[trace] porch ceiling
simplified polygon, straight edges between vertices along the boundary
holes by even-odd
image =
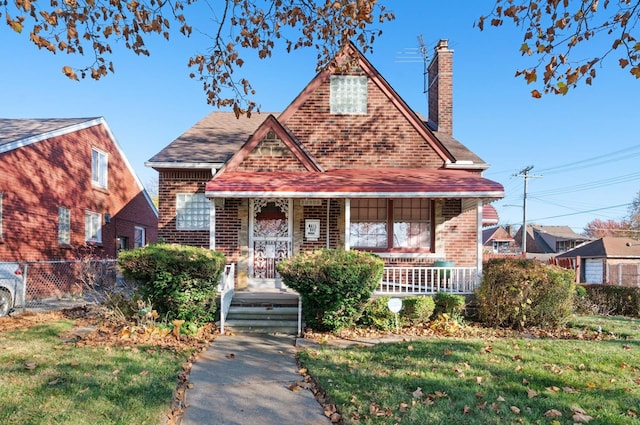
[[[206,184],[206,196],[216,198],[279,197],[302,198],[363,198],[391,197],[400,198],[422,197],[435,198],[472,198],[495,199],[504,197],[504,189],[501,184],[467,171],[444,169],[339,169],[322,172],[222,172]]]

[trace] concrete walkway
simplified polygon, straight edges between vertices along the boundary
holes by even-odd
[[[310,390],[300,388],[295,391],[290,390],[291,385],[302,381],[295,359],[295,337],[282,335],[250,334],[241,334],[233,336],[219,336],[193,365],[190,375],[191,388],[185,394],[186,408],[180,425],[326,425],[331,423]]]

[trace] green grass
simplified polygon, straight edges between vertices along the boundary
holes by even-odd
[[[509,338],[466,339],[440,338],[398,343],[382,343],[372,347],[343,349],[329,347],[311,348],[300,352],[300,361],[326,392],[330,401],[335,403],[346,424],[548,424],[559,425],[579,423],[585,418],[573,417],[576,411],[593,418],[588,424],[627,425],[640,424],[640,365],[640,327],[638,321],[621,318],[577,318],[570,325],[575,333],[592,331],[601,327],[603,336],[617,335],[617,339],[579,340]]]
[[[150,347],[127,348],[111,347],[81,347],[61,339],[61,335],[73,326],[72,321],[58,321],[34,326],[26,330],[3,333],[0,348],[0,423],[21,425],[52,424],[161,424],[170,408],[178,374],[188,355]]]

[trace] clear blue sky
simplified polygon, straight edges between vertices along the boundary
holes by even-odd
[[[411,50],[418,47],[418,36],[422,35],[430,55],[438,39],[447,39],[454,52],[454,136],[492,165],[483,175],[504,185],[507,197],[493,204],[499,212],[501,224],[521,225],[522,221],[523,178],[513,176],[527,166],[534,166],[528,186],[527,222],[548,225],[568,225],[578,232],[594,218],[619,220],[627,214],[628,208],[640,188],[637,162],[640,155],[640,139],[636,125],[640,83],[618,68],[614,57],[608,60],[591,87],[581,87],[565,96],[550,96],[533,100],[529,94],[532,88],[514,77],[515,70],[533,63],[518,52],[522,31],[510,25],[481,32],[473,26],[474,20],[491,10],[492,1],[449,1],[424,0],[419,2],[387,1],[397,20],[381,26],[383,33],[374,45],[374,52],[366,56],[411,107],[423,114],[427,113],[421,61],[402,61]],[[121,47],[112,58],[117,72],[96,82],[92,80],[70,81],[60,73],[63,65],[79,66],[84,60],[38,50],[28,42],[28,33],[14,34],[3,23],[0,32],[0,79],[2,86],[0,118],[88,117],[104,116],[143,184],[157,179],[157,172],[144,166],[146,161],[211,111],[199,81],[188,78],[187,60],[190,54],[205,51],[207,39],[195,33],[190,40],[175,36],[169,43],[159,39],[150,43],[151,57],[139,57]],[[238,74],[248,78],[257,90],[255,99],[266,112],[283,110],[315,75],[315,50],[287,54],[280,48],[271,59],[248,61]]]

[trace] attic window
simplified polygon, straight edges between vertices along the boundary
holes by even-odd
[[[367,114],[367,76],[361,76],[331,75],[330,80],[330,112],[333,114]]]

